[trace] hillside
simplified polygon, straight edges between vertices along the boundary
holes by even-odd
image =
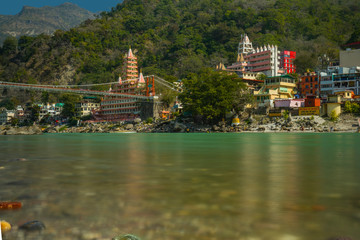
[[[64,3],[64,4],[54,7],[47,6],[39,8],[24,6],[20,13],[13,15],[0,15],[0,45],[2,44],[6,37],[11,36],[18,37],[22,35],[35,36],[41,34],[52,34],[56,29],[67,30],[78,25],[82,22],[88,19],[94,19],[94,14],[71,3]]]
[[[182,78],[190,72],[197,72],[203,67],[213,67],[221,61],[226,64],[235,61],[237,48],[241,33],[246,32],[256,47],[266,43],[279,45],[280,49],[294,50],[298,52],[296,62],[299,73],[308,68],[316,68],[320,63],[317,59],[325,54],[333,59],[338,58],[338,52],[342,45],[350,41],[359,40],[360,34],[360,7],[357,0],[342,1],[338,0],[199,0],[195,1],[177,0],[126,0],[109,11],[101,13],[99,18],[82,23],[79,27],[67,31],[57,30],[53,36],[42,35],[35,37],[21,37],[19,41],[9,39],[1,50],[0,61],[0,81],[12,81],[52,83],[94,83],[114,81],[121,72],[123,55],[130,46],[136,51],[144,74],[154,74],[170,79]]]

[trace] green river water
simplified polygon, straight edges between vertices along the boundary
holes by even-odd
[[[326,240],[338,236],[349,237],[354,240],[360,239],[360,133],[241,133],[237,134],[48,134],[37,136],[0,136],[0,201],[20,201],[23,205],[21,210],[0,210],[0,218],[13,224],[13,230],[3,238],[8,239],[21,239],[21,235],[16,226],[31,220],[40,220],[47,226],[41,235],[32,234],[26,239],[110,239],[118,234],[131,233],[145,240],[243,240]],[[16,161],[23,157],[28,161]]]

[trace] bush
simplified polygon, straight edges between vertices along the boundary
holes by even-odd
[[[146,123],[151,124],[153,123],[153,118],[149,117],[148,119],[147,117]]]
[[[287,110],[285,110],[282,115],[283,115],[283,116],[286,121],[289,117],[289,111]]]
[[[180,116],[180,113],[179,112],[175,112],[172,114],[173,118],[175,118]]]
[[[360,108],[359,104],[358,104],[354,102],[347,101],[346,103],[345,101],[344,112],[349,113],[358,113],[360,112]]]
[[[333,121],[337,121],[339,116],[338,115],[334,109],[332,112],[331,110],[330,116],[330,120]]]

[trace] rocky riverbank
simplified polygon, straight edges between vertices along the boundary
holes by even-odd
[[[164,121],[159,121],[152,123],[146,123],[137,118],[132,122],[114,124],[112,123],[95,123],[84,124],[75,127],[61,126],[44,126],[40,128],[40,126],[20,127],[0,126],[0,135],[30,135],[46,133],[120,133],[124,132],[153,133],[178,133],[195,132],[200,133],[223,132],[359,132],[359,127],[357,121],[358,117],[351,115],[343,115],[336,121],[330,121],[319,116],[309,117],[300,116],[288,117],[287,119],[281,118],[270,118],[266,116],[256,115],[249,118],[241,119],[240,124],[236,126],[231,126],[231,122],[221,122],[212,125],[198,124],[189,119],[180,119]]]
[[[7,126],[0,126],[0,135],[35,135],[42,134],[42,131],[40,127],[35,125],[33,126],[16,127],[5,125]]]

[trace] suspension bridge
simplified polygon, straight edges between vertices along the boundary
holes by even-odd
[[[132,98],[139,99],[148,99],[153,97],[151,96],[147,96],[134,94],[120,93],[109,91],[100,91],[98,90],[82,89],[86,87],[91,87],[103,85],[111,85],[118,84],[118,82],[112,82],[96,84],[74,85],[51,85],[31,84],[8,82],[0,82],[0,88],[12,88],[17,89],[39,91],[54,92],[69,93],[87,95],[107,96],[122,97]],[[149,77],[154,77],[155,82],[156,82],[176,92],[181,92],[181,88],[180,88],[174,84],[154,75],[149,76],[145,76],[144,78]],[[139,79],[131,79],[123,81],[122,82],[138,80]]]

